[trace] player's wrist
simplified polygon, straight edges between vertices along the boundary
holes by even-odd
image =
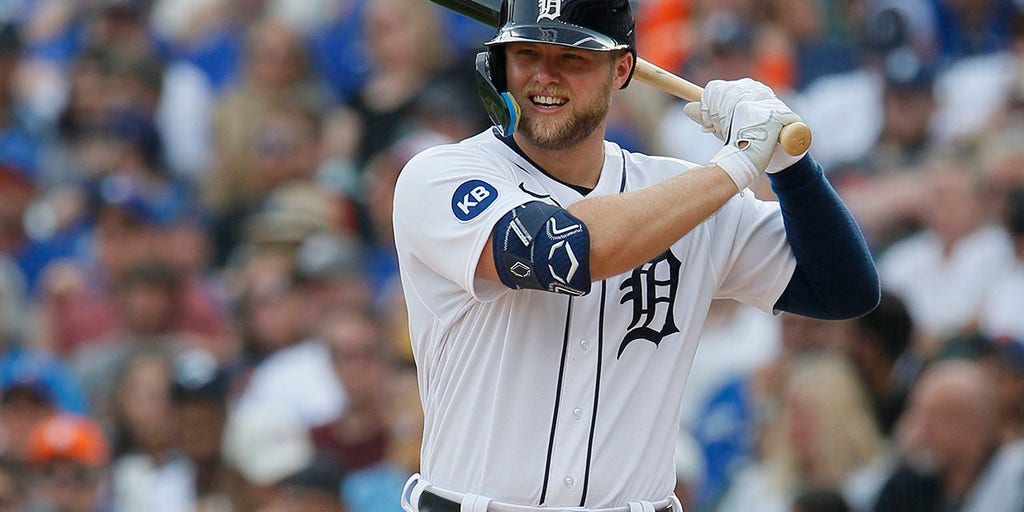
[[[730,144],[722,147],[710,160],[710,164],[717,166],[727,173],[740,191],[744,190],[760,176],[762,172],[742,149]]]

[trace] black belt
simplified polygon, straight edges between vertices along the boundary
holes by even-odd
[[[444,498],[428,491],[424,491],[419,499],[418,508],[418,512],[461,512],[461,506],[458,502]],[[665,507],[656,509],[656,512],[672,512],[672,504]]]

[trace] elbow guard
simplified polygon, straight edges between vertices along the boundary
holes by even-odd
[[[577,296],[589,293],[591,286],[589,263],[590,243],[589,231],[584,223],[562,208],[538,201],[534,201],[515,208],[500,219],[493,229],[493,243],[494,259],[498,274],[503,284],[513,289],[535,289]]]

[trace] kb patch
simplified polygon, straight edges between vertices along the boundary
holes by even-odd
[[[462,221],[468,221],[476,217],[486,209],[497,198],[498,194],[497,190],[491,185],[481,180],[470,180],[460,185],[456,190],[452,199],[452,209],[455,216]]]

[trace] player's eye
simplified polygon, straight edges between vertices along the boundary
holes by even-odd
[[[589,56],[579,53],[572,52],[568,52],[561,55],[562,60],[567,63],[576,66],[583,66],[588,64],[591,62],[591,58]]]

